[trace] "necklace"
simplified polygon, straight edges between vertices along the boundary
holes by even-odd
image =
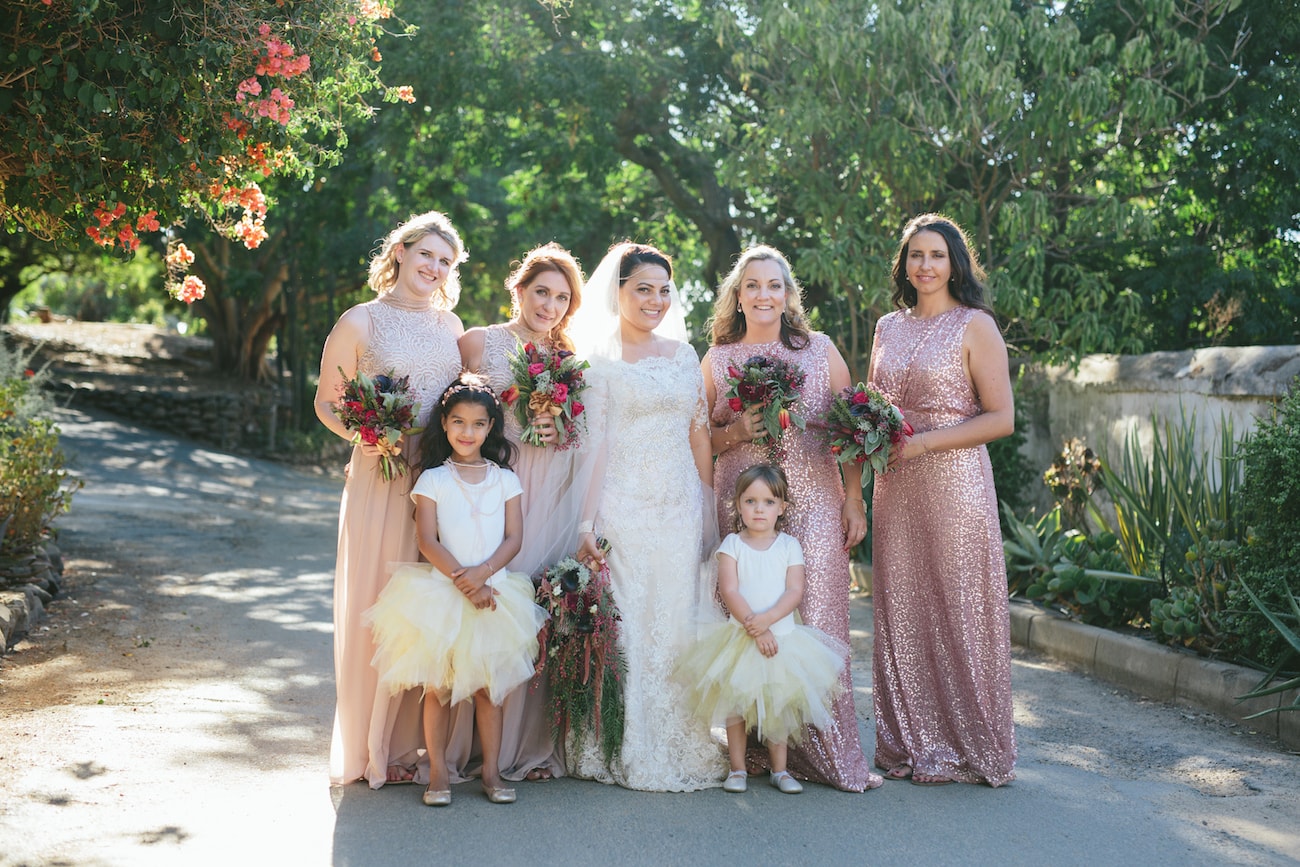
[[[478,462],[472,463],[459,462],[448,457],[445,462],[460,467],[481,467],[485,466],[489,463],[486,459],[482,459]]]
[[[433,309],[433,299],[410,301],[396,296],[393,289],[379,297],[379,301],[397,309],[414,312],[425,312]]]
[[[470,490],[467,483],[461,477],[455,466],[464,466],[453,461],[446,461],[451,464],[450,475],[462,494],[469,507],[470,518],[474,521],[479,538],[482,539],[484,533],[481,521],[483,517],[494,515],[503,508],[505,501],[505,492],[503,488],[494,485],[492,489],[498,496],[498,501],[494,504],[480,502]],[[493,472],[495,465],[485,461],[483,466],[487,468],[483,481],[476,484],[476,487],[488,481],[496,481]],[[488,493],[490,489],[484,489],[478,493],[483,494]]]
[[[550,333],[533,331],[525,327],[520,320],[513,320],[505,325],[506,330],[523,342],[549,346],[552,342]]]

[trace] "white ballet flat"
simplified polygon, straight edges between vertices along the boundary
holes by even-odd
[[[723,782],[722,787],[724,791],[731,793],[744,793],[747,789],[747,772],[742,770],[740,771],[731,771]]]
[[[450,790],[435,790],[427,789],[423,792],[422,799],[423,804],[436,807],[447,806],[451,803],[452,794]]]
[[[802,785],[786,771],[770,774],[770,784],[784,794],[797,794],[803,791]]]

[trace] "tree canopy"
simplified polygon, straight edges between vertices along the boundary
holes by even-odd
[[[435,207],[450,214],[469,247],[460,313],[470,324],[499,318],[508,301],[501,287],[512,262],[537,243],[558,240],[592,268],[612,240],[651,240],[674,254],[702,326],[713,286],[746,243],[774,243],[792,258],[816,325],[829,332],[860,371],[876,319],[890,308],[887,273],[905,220],[925,210],[946,212],[971,230],[1014,353],[1065,362],[1084,353],[1292,339],[1300,326],[1300,218],[1294,205],[1300,139],[1299,28],[1291,0],[1117,0],[1035,4],[1014,0],[926,0],[910,4],[838,0],[643,0],[588,4],[518,0],[403,5],[416,35],[384,44],[384,76],[412,86],[401,93],[378,82],[373,40],[392,24],[364,2],[251,4],[227,23],[203,17],[211,40],[194,42],[198,9],[231,4],[14,3],[12,16],[50,15],[111,47],[104,80],[81,99],[82,83],[100,55],[89,44],[70,48],[55,71],[13,66],[0,89],[52,151],[52,114],[71,118],[52,154],[83,154],[65,168],[2,173],[7,221],[66,238],[135,218],[153,199],[133,197],[167,167],[156,193],[178,207],[157,212],[164,225],[184,209],[208,214],[229,237],[240,208],[224,222],[205,187],[243,143],[224,116],[242,118],[272,154],[288,150],[279,180],[259,181],[278,209],[264,227],[276,255],[249,252],[189,227],[185,236],[213,296],[198,306],[218,334],[255,355],[286,322],[300,336],[280,342],[310,356],[343,305],[361,298],[366,254],[386,229],[411,213]],[[249,112],[248,64],[266,100],[272,86],[295,87],[289,125]],[[308,71],[288,78],[256,72],[274,38],[313,58]],[[156,44],[186,57],[149,75],[152,13],[165,4],[180,30]],[[164,155],[154,163],[107,148],[96,164],[78,124],[104,138],[117,128],[127,150],[153,143]],[[195,116],[147,98],[162,82]],[[135,21],[137,39],[100,23],[111,13]],[[261,371],[260,357],[228,362],[248,376]],[[45,202],[42,184],[52,185],[46,210],[22,213],[23,202]],[[369,95],[404,102],[375,113]],[[133,59],[130,74],[113,71],[123,53]],[[117,186],[90,183],[96,167]],[[10,42],[30,38],[15,19]],[[177,137],[133,134],[176,127]],[[293,178],[302,168],[315,171],[311,184]],[[7,113],[0,136],[16,135]],[[29,110],[40,90],[44,114]]]
[[[369,100],[411,100],[410,87],[385,88],[378,76],[378,39],[391,19],[391,7],[375,0],[174,2],[157,0],[30,0],[3,4],[0,16],[0,218],[11,233],[18,229],[66,245],[88,238],[96,244],[134,252],[141,235],[198,214],[252,250],[264,240],[267,202],[259,183],[276,174],[304,174],[337,160],[350,124],[373,113]]]

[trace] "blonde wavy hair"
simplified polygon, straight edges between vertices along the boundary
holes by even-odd
[[[574,344],[567,331],[571,319],[581,305],[584,277],[577,261],[569,251],[553,242],[531,249],[506,280],[506,287],[511,294],[511,319],[517,318],[521,311],[519,292],[540,275],[547,272],[556,272],[564,278],[570,290],[570,300],[568,308],[557,324],[551,330],[550,335],[557,348],[574,351]]]
[[[461,289],[458,274],[458,266],[468,258],[460,236],[446,215],[437,211],[430,211],[412,217],[389,233],[370,261],[368,284],[379,296],[390,292],[397,282],[400,266],[396,259],[395,251],[400,246],[408,248],[432,233],[437,235],[453,249],[455,256],[451,270],[435,298],[435,307],[447,310],[453,309],[458,301]]]
[[[780,340],[787,348],[798,350],[807,346],[811,332],[802,303],[802,288],[794,277],[788,261],[777,249],[766,245],[756,245],[745,250],[718,287],[713,315],[710,321],[713,345],[724,345],[739,342],[744,338],[747,328],[744,315],[739,309],[739,293],[747,267],[754,262],[768,260],[777,262],[785,285],[785,304],[781,319]]]

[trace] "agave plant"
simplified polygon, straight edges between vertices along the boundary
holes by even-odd
[[[1076,529],[1064,529],[1059,504],[1033,523],[1020,520],[1005,507],[1003,515],[1009,528],[1003,544],[1007,566],[1009,593],[1020,594],[1064,610],[1089,623],[1116,625],[1135,615],[1134,604],[1139,601],[1145,604],[1146,594],[1137,600],[1124,588],[1155,583],[1154,579],[1107,567],[1122,565],[1114,536],[1106,532],[1091,538]]]
[[[1244,700],[1268,696],[1300,688],[1300,674],[1279,683],[1268,685],[1281,673],[1287,670],[1287,664],[1294,660],[1300,660],[1300,636],[1278,613],[1271,611],[1248,585],[1243,581],[1238,584],[1249,597],[1258,609],[1290,646],[1290,650],[1266,673],[1254,689],[1238,698]],[[1286,711],[1300,711],[1300,694],[1291,704],[1272,708],[1249,715],[1244,719],[1251,719],[1271,713]],[[1290,619],[1300,625],[1300,604],[1290,589],[1286,587],[1286,593],[1291,609]]]

